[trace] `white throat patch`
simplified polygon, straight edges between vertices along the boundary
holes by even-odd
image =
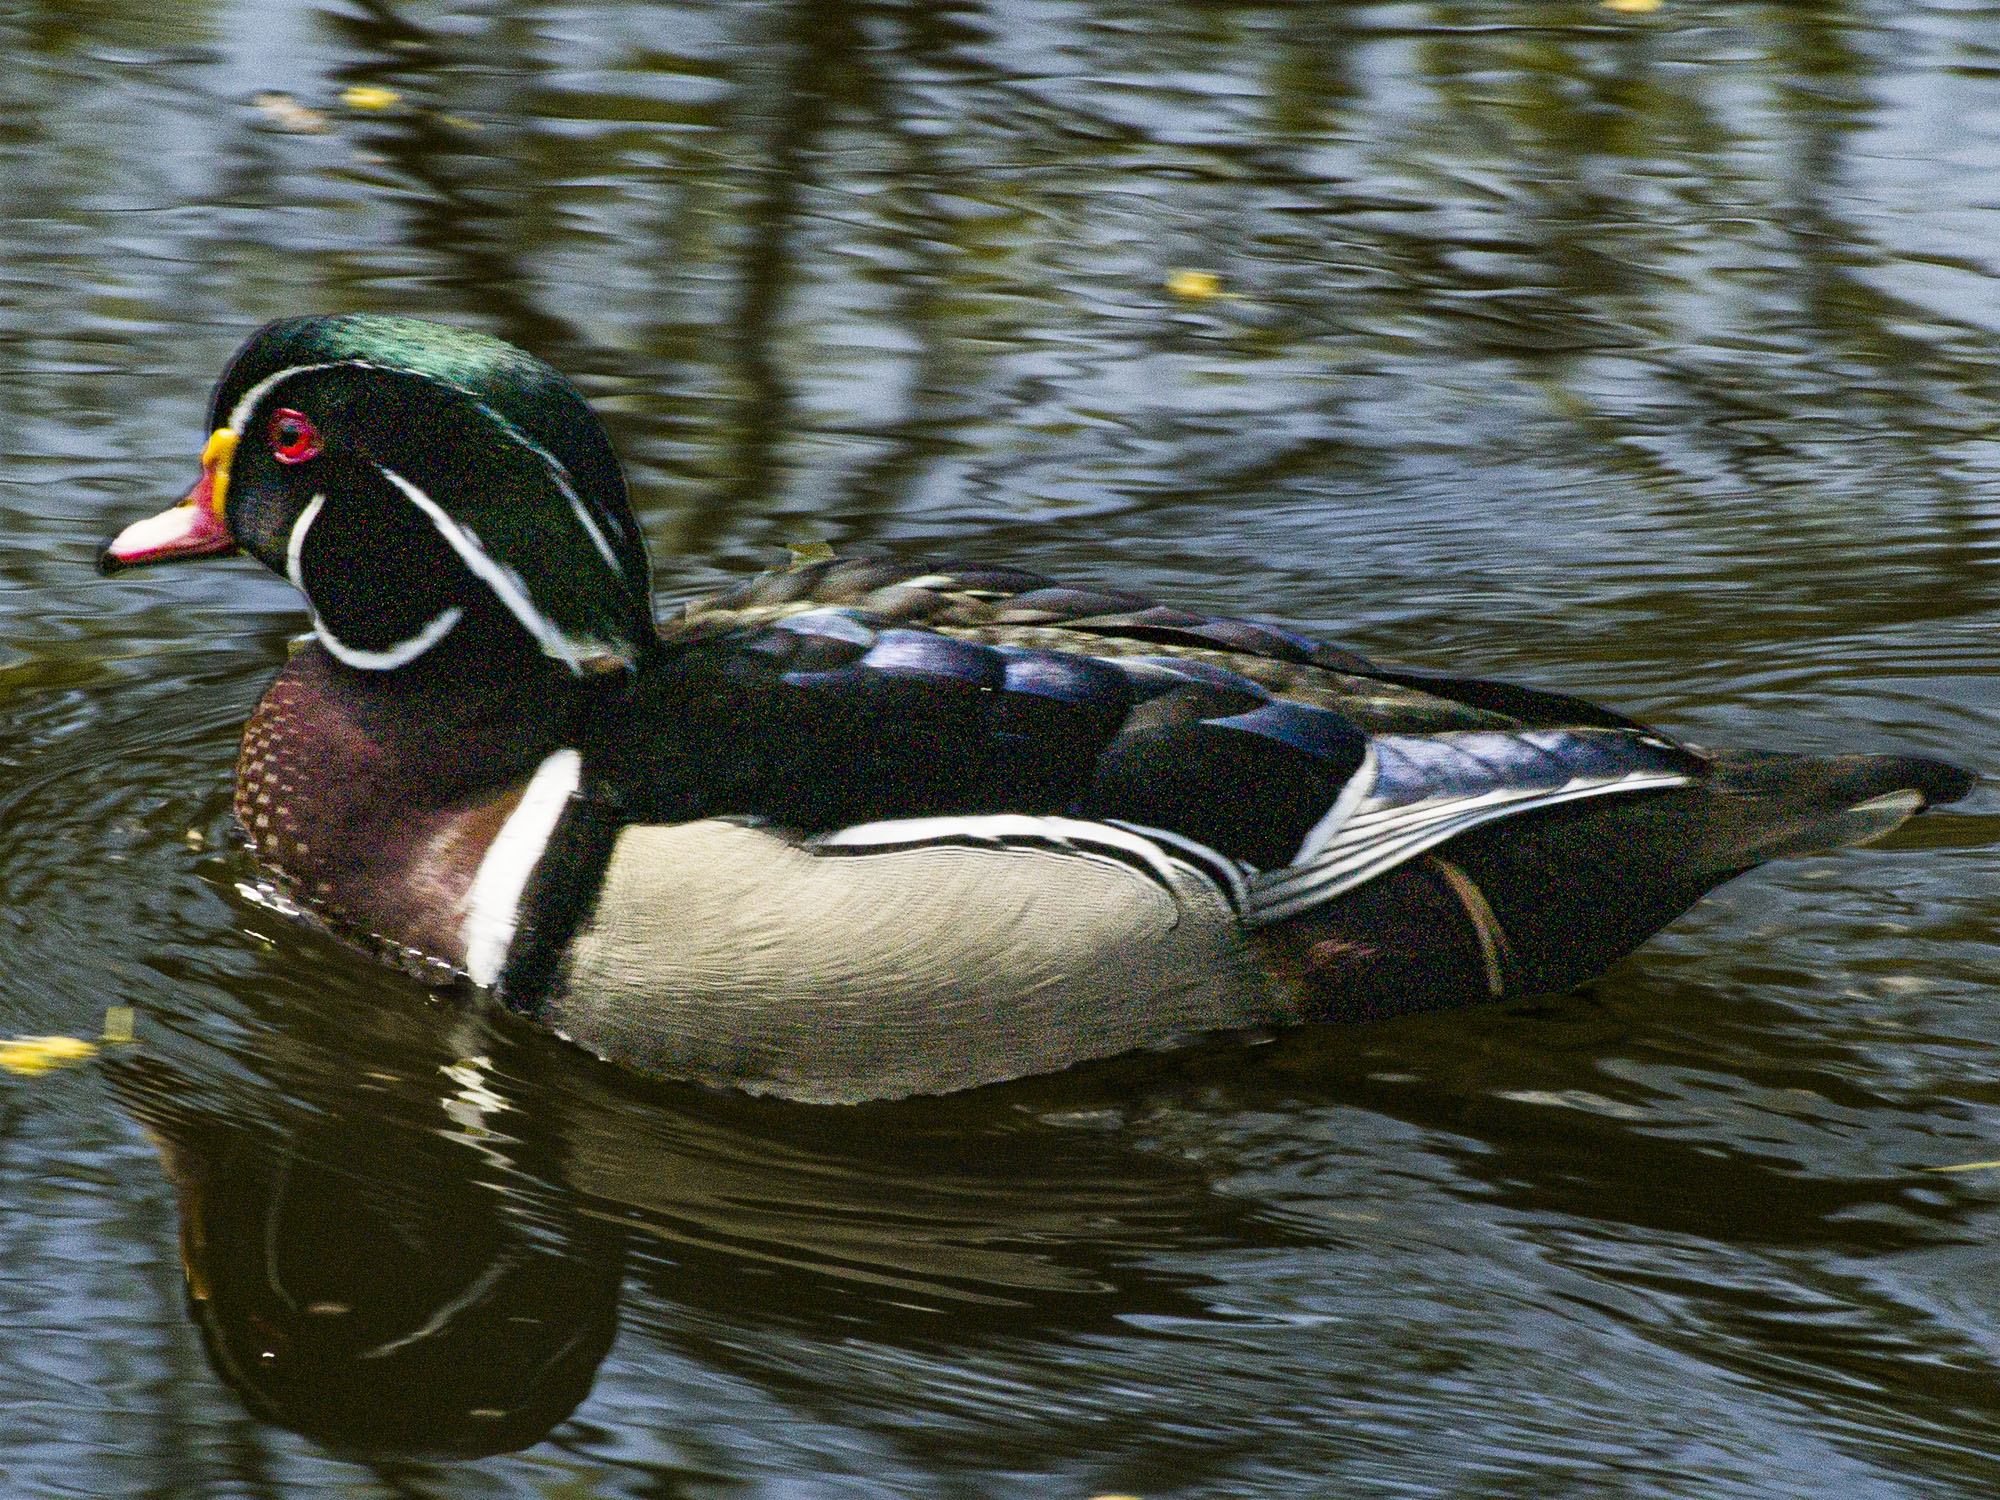
[[[392,670],[417,659],[446,636],[463,617],[463,609],[450,605],[408,638],[380,650],[359,649],[340,640],[315,610],[312,623],[316,637],[335,659],[360,670]],[[296,519],[287,539],[286,577],[310,601],[303,574],[302,553],[310,529],[326,503],[326,495],[317,493]]]
[[[464,612],[457,606],[448,606],[412,636],[379,651],[353,647],[339,640],[316,613],[313,618],[314,634],[329,653],[347,665],[362,670],[392,670],[415,660],[443,639],[460,621]]]

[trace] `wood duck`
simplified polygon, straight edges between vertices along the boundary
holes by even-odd
[[[419,320],[349,314],[277,321],[247,341],[216,387],[198,484],[178,506],[127,528],[103,550],[104,570],[244,550],[306,595],[315,636],[281,671],[248,723],[237,768],[236,813],[272,886],[311,918],[443,983],[466,977],[515,1014],[639,1072],[809,1100],[848,1101],[959,1089],[1219,1030],[1375,1017],[1572,987],[1601,972],[1718,884],[1767,860],[1869,840],[1970,789],[1970,775],[1931,758],[1711,753],[1567,695],[1379,665],[1269,624],[1200,615],[1113,589],[1065,587],[1018,568],[870,558],[821,561],[762,577],[655,625],[646,550],[604,430],[555,369],[499,340]]]

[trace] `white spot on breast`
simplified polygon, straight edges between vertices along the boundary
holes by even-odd
[[[466,969],[475,983],[488,987],[498,979],[517,929],[521,896],[566,806],[580,783],[581,755],[574,749],[564,748],[545,758],[482,861],[467,898],[467,913],[461,932],[466,946]]]

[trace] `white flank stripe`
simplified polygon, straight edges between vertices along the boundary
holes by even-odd
[[[602,642],[575,642],[535,608],[518,576],[492,557],[474,535],[457,524],[436,502],[406,477],[377,463],[376,469],[405,495],[430,521],[476,577],[485,583],[539,644],[543,652],[581,676],[585,663],[620,654]]]
[[[469,893],[467,914],[461,929],[466,951],[466,969],[474,982],[488,988],[498,980],[517,929],[521,896],[566,806],[580,783],[581,754],[571,747],[554,752],[543,761],[483,859]]]
[[[1306,865],[1315,859],[1352,816],[1362,800],[1373,791],[1380,761],[1372,740],[1365,747],[1364,759],[1344,786],[1327,812],[1306,835],[1292,860],[1294,866]]]
[[[316,636],[331,654],[348,666],[363,670],[381,671],[398,668],[414,660],[442,640],[461,619],[463,612],[459,606],[449,606],[410,638],[379,651],[353,647],[339,640],[315,612],[313,622]]]
[[[1069,846],[1078,857],[1089,857],[1091,844],[1137,856],[1171,889],[1176,874],[1192,869],[1214,885],[1213,875],[1171,857],[1156,840],[1108,823],[1049,816],[1000,814],[884,820],[843,828],[809,841],[812,845],[836,847],[893,847],[972,840],[1004,844],[1010,840]]]
[[[1249,899],[1247,880],[1256,867],[1227,856],[1212,847],[1191,838],[1170,831],[1115,818],[1109,824],[1156,843],[1171,853],[1179,853],[1181,861],[1208,877],[1229,900],[1239,917],[1247,910]]]
[[[1433,799],[1396,808],[1380,809],[1351,817],[1311,863],[1261,873],[1252,877],[1250,923],[1261,925],[1283,920],[1326,901],[1463,832],[1493,820],[1585,798],[1685,785],[1693,778],[1672,772],[1634,772],[1609,780],[1579,778],[1553,789],[1500,788],[1471,798]]]

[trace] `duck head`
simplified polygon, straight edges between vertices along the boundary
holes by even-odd
[[[264,327],[239,350],[213,393],[198,484],[177,506],[121,531],[100,554],[102,571],[243,550],[291,581],[309,600],[316,635],[333,657],[353,668],[386,672],[416,661],[446,640],[522,634],[533,648],[579,676],[635,666],[654,642],[647,557],[608,439],[578,392],[552,367],[499,339],[421,320],[368,315],[291,318]]]

